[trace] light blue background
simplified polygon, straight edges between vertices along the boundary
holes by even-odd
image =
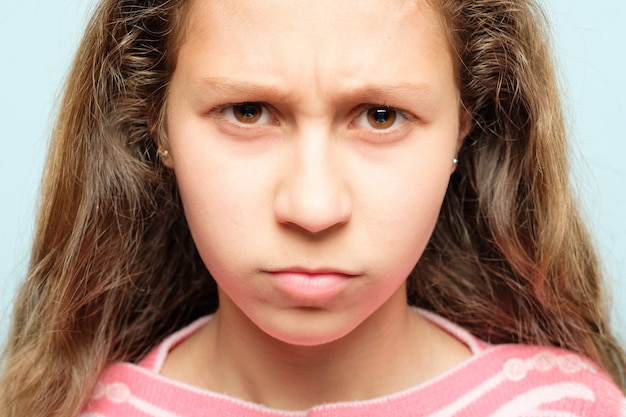
[[[574,159],[574,181],[604,260],[615,302],[614,309],[615,327],[626,337],[626,135],[626,83],[624,77],[626,73],[626,2],[619,0],[586,1],[580,0],[545,0],[546,7],[552,20],[568,120],[572,140],[571,148]],[[0,341],[4,340],[9,319],[9,308],[19,281],[23,278],[28,260],[38,189],[47,142],[63,81],[82,31],[95,0],[0,0],[0,168],[1,194],[0,215]]]

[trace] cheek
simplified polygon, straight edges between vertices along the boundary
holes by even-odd
[[[452,163],[452,157],[448,163],[446,155],[450,152],[442,152],[443,156],[435,155],[429,158],[400,159],[394,164],[388,164],[382,168],[373,167],[363,171],[369,173],[361,179],[362,190],[356,195],[362,200],[359,205],[373,218],[369,221],[379,221],[381,226],[376,229],[392,241],[403,236],[412,235],[413,230],[421,231],[431,229],[436,221],[449,181]],[[390,229],[398,231],[398,233],[384,233]]]
[[[271,216],[267,176],[271,174],[258,169],[252,164],[239,164],[227,155],[220,155],[214,152],[209,155],[198,152],[186,154],[184,158],[176,160],[176,175],[187,220],[196,245],[209,269],[218,268],[217,260],[230,260],[240,255],[239,250],[252,233],[260,233],[262,224]]]
[[[372,230],[370,240],[385,251],[385,255],[394,261],[380,264],[392,266],[396,265],[402,269],[404,273],[408,273],[419,260],[433,232],[440,211],[443,194],[439,189],[435,190],[430,187],[424,187],[421,191],[419,186],[408,190],[414,194],[407,193],[399,194],[395,200],[387,200],[394,205],[387,204],[383,209],[388,213],[383,220],[379,220],[376,229]]]
[[[446,150],[440,154],[431,154],[432,158],[416,158],[388,165],[384,173],[371,171],[371,176],[362,181],[369,184],[367,190],[358,194],[361,200],[358,205],[362,207],[362,212],[355,212],[357,218],[367,232],[366,241],[370,242],[379,249],[374,255],[389,258],[393,262],[380,262],[380,265],[401,268],[402,272],[408,273],[419,259],[430,238],[437,221],[450,176],[452,162],[447,163],[447,155],[453,155],[450,151]],[[360,220],[357,216],[363,216]]]

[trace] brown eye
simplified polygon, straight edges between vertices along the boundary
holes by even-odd
[[[386,129],[392,126],[396,120],[397,112],[394,110],[384,107],[375,107],[367,110],[367,118],[368,122],[373,128],[378,129]]]
[[[256,103],[243,103],[241,104],[233,105],[232,109],[234,117],[241,123],[246,124],[251,124],[255,123],[260,119],[263,112],[263,105]]]

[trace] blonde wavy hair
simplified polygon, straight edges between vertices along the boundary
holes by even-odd
[[[185,221],[173,174],[157,161],[155,140],[166,137],[163,110],[179,44],[183,42],[188,0],[103,0],[88,26],[71,70],[50,145],[28,277],[19,292],[9,342],[1,361],[0,416],[63,417],[77,415],[87,401],[101,371],[113,361],[137,361],[168,334],[197,317],[215,311],[218,304],[215,284],[198,256]],[[493,343],[521,343],[555,345],[579,352],[597,361],[624,390],[626,356],[611,332],[598,262],[570,190],[565,131],[544,16],[534,0],[429,0],[441,13],[457,63],[463,105],[472,113],[473,127],[462,148],[432,240],[408,281],[409,302],[440,314],[467,328],[480,338]]]

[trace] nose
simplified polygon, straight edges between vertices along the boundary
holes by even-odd
[[[316,134],[311,133],[289,140],[289,151],[285,156],[286,161],[284,165],[287,168],[282,171],[282,179],[276,196],[274,209],[275,217],[279,223],[297,227],[311,233],[319,233],[348,222],[352,214],[352,201],[347,182],[340,150],[338,144],[331,141],[328,134],[320,133]]]

